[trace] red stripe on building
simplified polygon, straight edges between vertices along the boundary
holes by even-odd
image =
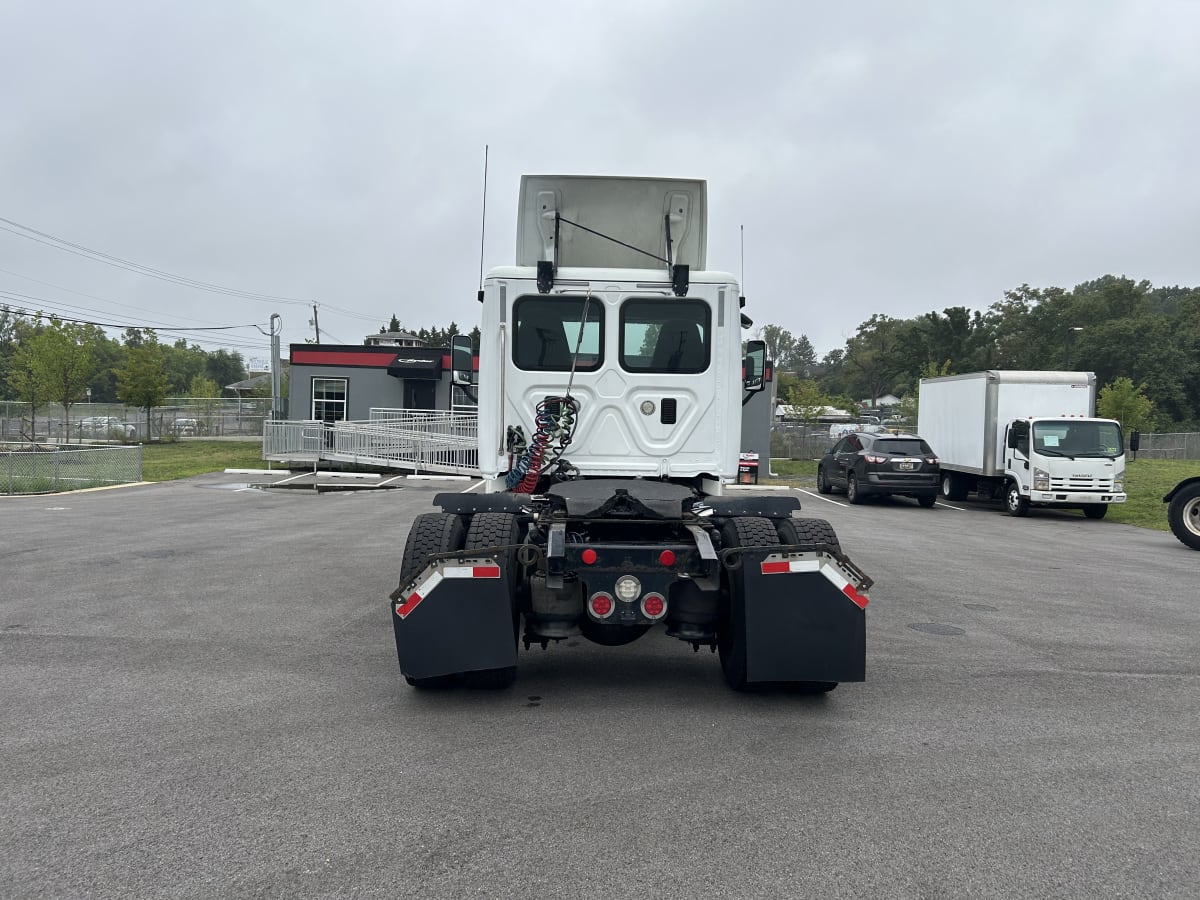
[[[302,349],[292,349],[292,365],[301,365],[350,366],[387,368],[397,356],[397,349],[389,347],[379,351],[346,349],[342,350]]]

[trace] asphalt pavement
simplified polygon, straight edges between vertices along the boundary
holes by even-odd
[[[874,580],[868,616],[868,680],[819,697],[729,692],[715,656],[654,633],[626,647],[602,648],[581,640],[521,653],[517,685],[501,692],[414,692],[398,673],[387,603],[408,526],[439,490],[464,490],[469,482],[412,481],[381,491],[252,490],[249,475],[216,475],[169,483],[66,495],[0,498],[0,896],[7,897],[1014,897],[1193,897],[1200,893],[1200,556],[1165,534],[1054,511],[1013,520],[992,507],[958,504],[925,510],[904,499],[856,505],[803,493],[804,514],[832,521],[846,551]]]

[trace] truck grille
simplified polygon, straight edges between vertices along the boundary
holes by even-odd
[[[1111,492],[1113,488],[1113,480],[1109,478],[1100,478],[1080,476],[1070,476],[1066,477],[1051,477],[1050,482],[1050,491],[1084,491]]]

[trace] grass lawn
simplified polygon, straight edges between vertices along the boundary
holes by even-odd
[[[1187,477],[1200,475],[1200,461],[1165,459],[1137,459],[1126,462],[1126,490],[1128,497],[1126,503],[1111,505],[1105,520],[1165,531],[1169,530],[1163,496],[1177,483]],[[763,479],[764,482],[785,483],[809,486],[814,484],[817,464],[815,460],[793,460],[777,459],[772,461],[771,468],[778,477],[773,479]]]
[[[144,444],[143,449],[143,480],[148,481],[163,481],[222,471],[227,468],[266,468],[262,456],[262,438],[244,441],[187,440],[171,442]]]

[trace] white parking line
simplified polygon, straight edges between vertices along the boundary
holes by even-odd
[[[458,492],[460,493],[467,493],[484,484],[483,479],[472,484],[468,487]]]
[[[837,505],[845,507],[849,505],[847,504],[801,488],[795,488],[796,491],[803,493],[815,499],[817,499]]]
[[[943,501],[940,500],[936,502],[936,506],[940,506],[958,511],[968,511],[967,508],[960,507],[954,506]]]

